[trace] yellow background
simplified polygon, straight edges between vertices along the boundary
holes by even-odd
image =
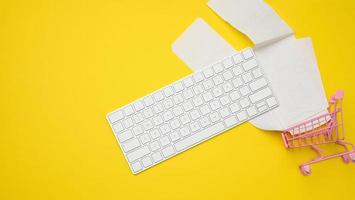
[[[0,4],[0,154],[0,200],[18,199],[193,199],[352,199],[355,194],[355,164],[343,164],[341,159],[335,159],[312,166],[313,173],[310,177],[301,176],[297,165],[315,155],[309,149],[289,151],[284,149],[279,133],[270,133],[258,130],[249,124],[244,124],[136,176],[132,175],[105,118],[107,113],[190,73],[190,69],[171,52],[171,44],[195,18],[202,17],[238,50],[253,45],[247,38],[224,22],[206,6],[206,0],[152,0],[148,1],[116,0],[80,0],[36,1],[4,0]],[[327,97],[340,88],[345,90],[344,110],[347,139],[355,143],[355,127],[354,34],[355,4],[353,0],[332,1],[328,0],[269,0],[267,1],[295,31],[297,37],[310,36],[313,41]]]

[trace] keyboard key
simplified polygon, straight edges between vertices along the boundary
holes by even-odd
[[[164,91],[165,96],[168,97],[174,94],[174,93],[171,87],[169,86],[165,88]]]
[[[174,142],[180,139],[180,137],[178,133],[179,132],[174,132],[170,134],[170,137],[173,142]]]
[[[255,107],[256,106],[252,106],[248,108],[247,107],[247,112],[249,116],[253,116],[257,114],[258,112]]]
[[[173,130],[176,129],[180,127],[180,123],[178,119],[175,119],[171,121],[170,125]]]
[[[250,104],[250,102],[248,98],[245,98],[241,99],[239,103],[240,103],[241,107],[244,108],[248,107]]]
[[[261,78],[255,81],[250,83],[250,85],[249,85],[252,91],[255,91],[267,85],[267,83],[265,79],[266,78]]]
[[[226,83],[222,86],[225,92],[227,93],[233,90],[233,86],[228,82],[229,83]]]
[[[128,116],[134,113],[134,112],[133,108],[129,105],[127,106],[123,109],[126,116]]]
[[[159,116],[157,116],[153,118],[153,122],[155,126],[157,126],[163,123],[163,119]]]
[[[160,101],[164,99],[164,97],[162,93],[162,92],[159,91],[157,92],[153,95],[155,100],[158,101]]]
[[[242,77],[244,81],[244,83],[247,83],[253,80],[253,79],[250,73],[246,73],[242,75]]]
[[[134,105],[135,111],[139,111],[143,109],[144,107],[143,103],[140,101],[138,101],[134,103]]]
[[[223,83],[223,80],[220,75],[217,75],[217,76],[213,78],[213,81],[215,85],[218,85]]]
[[[129,127],[133,126],[134,123],[133,122],[131,118],[127,118],[127,119],[123,121],[123,125],[124,123],[125,128],[129,128]]]
[[[241,90],[239,90],[241,95],[244,96],[245,96],[251,93],[251,92],[248,86],[244,86],[239,89]]]
[[[118,124],[113,125],[113,130],[114,128],[115,133],[118,133],[116,134],[120,133],[125,130],[121,123],[116,123]]]
[[[231,71],[227,71],[223,73],[223,76],[225,80],[229,80],[233,78],[233,75]]]
[[[108,117],[111,123],[113,123],[120,120],[124,118],[124,115],[122,111],[117,111],[109,115],[109,117]]]
[[[230,100],[228,96],[224,96],[220,98],[220,101],[223,106],[224,106],[230,103]]]
[[[210,123],[210,122],[208,118],[207,117],[203,117],[202,119],[201,117],[200,123],[203,128],[211,124]]]
[[[233,73],[237,76],[241,75],[243,72],[243,70],[241,66],[239,65],[238,65],[234,67],[232,71],[233,71]]]
[[[209,89],[213,88],[214,84],[213,84],[212,80],[206,80],[203,84],[203,85],[205,89],[205,90],[209,90]]]
[[[150,157],[149,156],[144,158],[143,157],[142,162],[144,167],[150,167],[148,166],[152,165],[152,161]]]
[[[238,123],[238,119],[237,121],[236,117],[232,116],[226,119],[224,120],[226,121],[224,121],[227,127],[231,127],[237,124]]]
[[[271,95],[272,95],[272,93],[270,89],[270,88],[267,87],[267,88],[262,89],[251,95],[249,97],[253,104],[254,103],[255,103]]]
[[[203,72],[206,78],[212,77],[214,74],[213,70],[210,68],[208,68],[203,71]]]
[[[143,169],[140,163],[138,162],[136,162],[131,165],[132,169],[135,173]]]
[[[214,102],[213,100],[210,104],[212,110],[216,110],[220,108],[220,104],[216,99]]]
[[[239,99],[240,97],[239,93],[236,91],[232,91],[234,92],[230,93],[230,97],[232,101],[235,101]]]
[[[186,88],[187,86],[187,88],[192,86],[194,84],[191,78],[192,77],[188,77],[184,79],[183,82],[185,86]]]
[[[198,83],[202,81],[203,79],[204,81],[204,78],[202,74],[203,73],[196,73],[198,74],[194,74],[193,76],[195,83]]]
[[[190,128],[192,132],[198,131],[200,128],[199,124],[197,123],[199,122],[193,122],[192,124],[191,122]]]
[[[243,60],[243,58],[241,54],[237,54],[233,56],[233,59],[236,64],[238,64],[242,62]]]
[[[178,106],[173,108],[173,112],[175,116],[180,116],[183,112],[183,108],[182,110],[181,106]]]
[[[213,95],[216,97],[218,97],[222,95],[223,93],[222,89],[220,87],[216,87],[218,88],[213,89]]]
[[[157,114],[163,111],[164,110],[164,106],[163,108],[162,104],[158,103],[154,105],[153,108],[154,112]]]
[[[200,111],[202,115],[206,115],[206,114],[210,113],[211,110],[210,109],[207,104],[202,106],[201,105]]]
[[[242,111],[238,113],[237,112],[237,116],[239,120],[239,121],[243,121],[247,119],[248,116],[247,115],[246,111],[242,110],[244,111]]]
[[[242,52],[244,59],[248,59],[253,57],[254,55],[252,50],[251,49],[247,49]]]
[[[175,92],[179,92],[183,90],[184,88],[181,82],[176,82],[178,83],[175,83],[173,87],[175,91]]]
[[[139,123],[143,121],[144,119],[143,115],[140,113],[138,113],[134,115],[133,118],[133,119],[135,123]]]
[[[143,147],[137,149],[132,152],[127,154],[127,158],[129,162],[132,162],[145,156],[146,154],[147,156],[150,152],[147,146],[143,146]]]
[[[170,128],[168,124],[166,124],[162,126],[161,125],[160,129],[162,133],[162,134],[166,134],[170,132],[171,129]]]
[[[184,91],[183,94],[183,95],[185,99],[189,99],[195,95],[193,94],[192,90],[188,89]]]
[[[147,120],[143,122],[143,127],[145,131],[147,131],[153,128],[154,125],[153,124],[150,120]]]
[[[219,73],[223,71],[223,67],[221,63],[218,63],[214,65],[213,68],[213,69],[215,73]]]
[[[142,144],[147,144],[145,143],[150,142],[150,138],[149,138],[148,134],[142,134],[144,135],[140,136],[140,140]]]
[[[170,99],[166,99],[164,102],[164,106],[167,110],[168,109],[174,106],[174,104],[172,100]]]
[[[145,98],[144,99],[145,106],[149,106],[153,104],[154,102],[153,98],[150,96],[149,96]]]
[[[153,140],[159,137],[160,137],[160,133],[158,129],[154,129],[150,132],[150,136],[151,136]]]
[[[202,86],[200,85],[198,85],[193,88],[196,95],[197,95],[201,94],[204,90]]]
[[[189,128],[185,127],[184,127],[180,129],[180,134],[184,137],[190,134],[190,132]]]
[[[188,102],[183,103],[183,107],[186,112],[191,110],[192,108],[193,110],[193,106],[190,101],[186,101]]]
[[[124,143],[123,145],[123,149],[126,153],[127,152],[136,148],[140,146],[140,141],[139,143],[138,139],[134,139],[130,140]]]
[[[273,107],[273,106],[277,105],[277,102],[275,98],[273,97],[271,97],[266,100],[266,101],[269,107]]]
[[[258,107],[258,111],[261,112],[263,112],[267,110],[268,108],[265,104],[264,106]]]
[[[150,147],[151,151],[155,151],[161,148],[160,147],[160,146],[158,141],[154,141],[150,143]]]
[[[168,111],[164,113],[163,116],[164,120],[167,121],[168,121],[173,118],[173,115],[171,111]]]
[[[192,120],[195,120],[199,118],[200,116],[199,112],[196,110],[191,111],[190,113]]]
[[[184,100],[182,94],[178,94],[174,96],[174,100],[175,104],[179,104],[183,102]]]
[[[213,99],[212,93],[211,92],[207,92],[203,94],[203,97],[206,102],[207,102]]]
[[[241,77],[236,77],[238,78],[235,78],[232,82],[235,88],[236,87],[237,88],[243,85],[243,82]]]
[[[143,113],[145,117],[145,118],[149,118],[153,116],[154,114],[151,108],[148,108],[144,110]]]
[[[163,158],[160,152],[155,152],[157,153],[152,154],[152,157],[154,162],[158,162],[162,160]]]
[[[218,122],[216,121],[220,120],[220,117],[216,111],[214,114],[213,112],[210,116],[210,118],[212,122],[213,123]]]
[[[260,68],[257,68],[253,70],[252,73],[254,77],[254,78],[258,78],[262,76],[262,72],[261,72]]]
[[[188,115],[183,115],[183,117],[182,115],[180,119],[182,124],[184,125],[190,122],[190,119]]]
[[[177,151],[181,151],[185,149],[206,139],[214,135],[215,135],[221,131],[224,130],[224,126],[222,122],[220,122],[209,127],[182,140],[181,140],[175,144],[175,147]]]
[[[167,157],[166,158],[175,154],[175,151],[173,147],[171,146],[169,146],[165,148],[162,150],[163,155],[165,156],[163,157]]]
[[[223,63],[223,64],[225,68],[229,68],[233,66],[234,64],[232,58],[228,58],[224,60]]]
[[[263,106],[267,104],[263,101],[259,102],[255,105],[258,107],[258,108]]]
[[[234,103],[230,105],[230,110],[231,108],[232,113],[234,113],[240,110],[240,105],[239,107],[238,103]]]
[[[203,104],[203,101],[201,97],[195,97],[197,98],[193,99],[193,102],[195,106],[199,106]]]
[[[162,146],[166,146],[171,143],[170,142],[170,141],[168,137],[166,136],[165,136],[161,138],[160,141],[160,142]]]
[[[141,126],[139,125],[138,125],[132,129],[135,135],[139,135],[143,133],[143,130]]]
[[[231,114],[228,108],[224,108],[220,110],[220,114],[222,118],[224,118],[230,115]]]
[[[243,63],[242,65],[245,71],[249,71],[247,70],[253,69],[253,68],[258,66],[257,61],[254,59],[250,59],[252,60],[249,60]]]

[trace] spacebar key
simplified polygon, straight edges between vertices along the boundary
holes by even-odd
[[[225,128],[222,121],[208,128],[196,133],[189,137],[174,144],[177,151],[179,151],[184,150],[184,149],[200,142],[214,135],[215,135],[225,129]]]
[[[131,162],[132,162],[150,153],[150,152],[147,146],[144,147],[139,149],[138,149],[128,154],[127,153],[127,157],[130,163]]]

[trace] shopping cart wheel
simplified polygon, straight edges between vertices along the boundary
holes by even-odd
[[[346,154],[341,156],[343,160],[345,163],[349,163],[351,160],[351,158],[349,154]]]
[[[300,169],[303,175],[307,175],[306,176],[311,174],[311,169],[309,165],[302,165],[301,164]]]

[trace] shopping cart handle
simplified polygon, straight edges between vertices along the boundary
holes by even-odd
[[[335,94],[332,96],[331,95],[330,101],[331,103],[335,103],[337,100],[341,100],[342,99],[344,95],[344,91],[342,90],[337,90]]]
[[[342,99],[344,95],[344,91],[342,90],[337,90],[334,96],[335,100],[341,100]]]

